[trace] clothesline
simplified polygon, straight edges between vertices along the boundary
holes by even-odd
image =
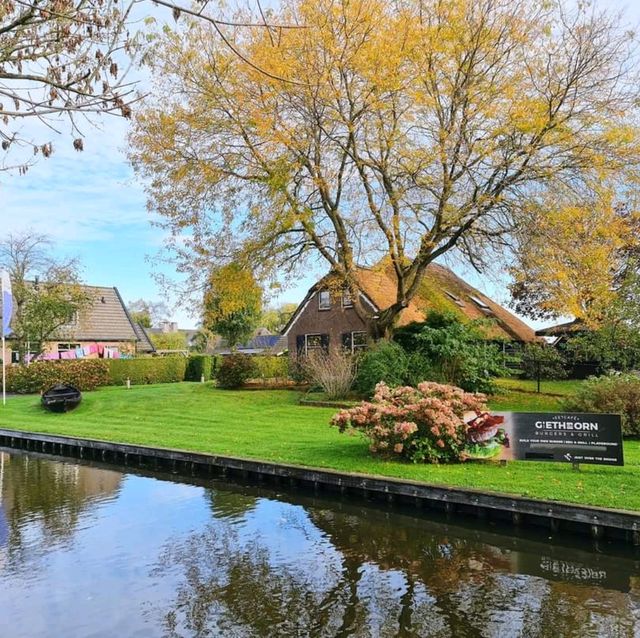
[[[123,356],[120,352],[118,346],[108,346],[99,343],[95,343],[84,346],[79,346],[72,349],[61,351],[45,353],[37,357],[38,360],[69,360],[86,358],[97,354],[98,358],[114,359],[118,359]]]

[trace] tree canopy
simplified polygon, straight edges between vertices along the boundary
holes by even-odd
[[[530,198],[531,214],[522,225],[518,237],[519,245],[510,271],[513,278],[511,290],[516,310],[533,318],[551,318],[563,315],[572,315],[588,327],[594,328],[607,323],[628,320],[636,322],[640,316],[638,277],[640,270],[640,215],[631,194],[620,189],[605,189],[599,188],[590,197],[576,198],[572,192],[556,193],[553,201],[538,202]]]
[[[204,309],[203,326],[212,333],[217,334],[225,338],[231,348],[248,340],[252,335],[257,326],[262,313],[262,290],[256,281],[251,271],[236,263],[232,263],[213,270],[210,275],[204,298]]]
[[[479,268],[493,262],[529,209],[524,205],[533,193],[553,194],[568,183],[577,194],[588,192],[591,184],[617,171],[634,171],[638,163],[632,35],[626,31],[620,19],[585,7],[543,0],[283,0],[270,19],[303,28],[237,30],[233,41],[266,75],[239,58],[195,21],[159,35],[151,55],[156,85],[136,120],[131,139],[133,164],[147,185],[150,205],[168,231],[179,267],[197,278],[204,268],[237,260],[249,264],[262,276],[293,277],[323,263],[355,293],[354,269],[389,256],[397,281],[395,300],[375,318],[378,333],[387,331],[415,294],[428,264],[453,250]],[[367,313],[354,294],[357,312]]]

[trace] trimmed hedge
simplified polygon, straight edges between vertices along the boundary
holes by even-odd
[[[93,359],[58,361],[47,361],[35,362],[29,365],[13,365],[7,367],[7,391],[21,394],[42,392],[58,383],[66,383],[74,386],[82,391],[88,391],[109,384],[109,362],[105,360]]]
[[[128,377],[133,385],[180,382],[184,380],[187,366],[187,358],[181,357],[164,357],[129,359],[116,359],[108,360],[109,370],[109,384],[114,385],[124,385]]]
[[[203,354],[193,354],[188,357],[186,367],[184,381],[201,381],[201,378],[204,374],[204,380],[209,381],[212,377],[212,373],[217,366],[215,364],[217,363],[214,356]]]
[[[252,356],[256,370],[256,378],[263,379],[285,379],[289,377],[289,360],[288,356],[261,355]]]

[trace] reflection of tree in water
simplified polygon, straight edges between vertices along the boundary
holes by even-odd
[[[185,636],[300,636],[315,635],[312,630],[318,601],[308,583],[300,580],[287,569],[277,569],[271,564],[268,550],[254,542],[242,543],[235,528],[210,526],[204,533],[194,535],[183,544],[171,549],[161,558],[157,574],[175,565],[180,565],[185,578],[178,588],[171,610],[165,613],[163,624],[167,637],[175,638]]]
[[[169,612],[163,609],[165,633],[170,638],[197,636],[399,636],[442,637],[521,636],[529,638],[551,638],[581,636],[635,636],[632,596],[591,586],[557,582],[514,573],[512,552],[452,532],[440,524],[410,519],[365,508],[309,506],[303,514],[307,526],[314,528],[313,539],[301,547],[298,561],[283,563],[274,558],[269,535],[257,535],[248,539],[241,530],[250,519],[259,525],[261,514],[255,497],[215,491],[212,497],[215,520],[208,530],[169,547],[158,565],[157,574],[178,570],[182,576]],[[271,502],[270,507],[280,509],[283,521],[292,508],[288,504]],[[292,528],[285,526],[281,532],[287,540]]]
[[[119,489],[122,478],[120,473],[72,464],[50,461],[19,454],[8,455],[1,452],[1,505],[9,531],[8,546],[10,556],[23,549],[25,528],[36,523],[48,544],[68,539],[74,534],[80,515],[97,498],[115,494]]]

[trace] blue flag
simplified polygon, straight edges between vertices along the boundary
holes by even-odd
[[[3,271],[0,277],[2,294],[2,336],[7,336],[10,332],[10,326],[13,309],[13,299],[10,278],[8,272]]]

